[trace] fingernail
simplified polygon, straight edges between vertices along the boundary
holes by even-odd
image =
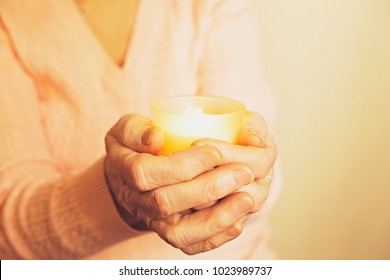
[[[257,143],[256,142],[256,146],[260,147],[264,147],[265,144],[262,133],[256,129],[252,127],[248,127],[247,130],[248,134],[249,134],[255,138]]]
[[[254,181],[254,177],[253,173],[250,169],[246,167],[242,167],[242,168],[235,170],[233,176],[236,183],[237,184],[243,186],[248,184]]]
[[[148,127],[143,133],[141,137],[141,141],[143,145],[148,146],[151,144],[152,137],[155,132],[158,129],[154,126],[150,126],[152,127]]]
[[[241,234],[239,233],[241,233],[243,229],[243,225],[242,225],[241,221],[239,221],[235,223],[232,227],[228,228],[225,232],[228,236],[237,236]]]
[[[194,147],[200,146],[204,146],[207,144],[200,142],[198,142],[198,140],[194,142],[190,145]]]
[[[248,213],[253,209],[254,205],[253,199],[252,198],[248,196],[243,196],[245,197],[241,197],[239,200],[238,199],[234,205],[234,210],[236,214],[240,216],[244,215]]]
[[[204,166],[209,166],[212,168],[221,163],[222,159],[222,155],[220,151],[214,147],[210,145],[204,144],[200,144],[202,145],[197,145],[194,147],[203,147],[203,151],[202,149],[200,160],[203,165],[204,163]]]
[[[249,218],[249,215],[246,215],[239,220],[239,221],[241,224],[245,224]]]

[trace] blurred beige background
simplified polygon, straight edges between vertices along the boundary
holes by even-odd
[[[267,78],[279,100],[279,118],[276,129],[284,175],[284,191],[276,207],[271,214],[274,231],[273,243],[281,259],[390,259],[390,0],[255,0],[258,9],[264,61]]]

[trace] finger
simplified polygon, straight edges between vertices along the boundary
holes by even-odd
[[[162,149],[164,141],[164,136],[162,131],[155,126],[153,124],[150,119],[147,118],[140,115],[129,114],[122,117],[111,129],[108,134],[113,136],[117,140],[119,144],[139,153],[150,153],[155,154]]]
[[[119,160],[118,167],[121,171],[123,181],[126,185],[130,186],[140,192],[145,192],[163,186],[175,184],[188,181],[209,170],[221,164],[221,155],[219,151],[213,147],[209,146],[196,147],[187,149],[168,156],[156,156],[145,153],[139,154],[129,152],[129,149],[119,146],[116,150],[116,156]]]
[[[152,220],[149,227],[168,243],[177,248],[184,248],[196,243],[201,242],[225,231],[233,226],[238,221],[250,212],[251,212],[254,205],[252,198],[248,194],[241,192],[230,195],[220,201],[220,202],[209,208],[201,210],[192,214],[183,216],[173,225],[169,223],[170,220],[160,219],[162,220]]]
[[[252,214],[260,210],[264,203],[268,197],[273,176],[273,169],[271,169],[271,171],[263,178],[255,180],[254,182],[240,189],[240,191],[248,193],[252,198],[254,201],[254,206],[251,212],[251,214]]]
[[[272,135],[268,134],[265,140],[265,144],[264,148],[260,148],[251,146],[234,145],[223,141],[211,139],[202,139],[194,142],[193,146],[205,145],[214,147],[220,151],[222,156],[222,163],[224,164],[234,162],[241,162],[250,167],[256,178],[262,178],[266,176],[269,172],[273,165],[276,159],[276,146],[272,137]]]
[[[239,145],[248,146],[253,146],[257,147],[262,148],[265,146],[265,136],[263,135],[265,134],[253,127],[246,127],[240,130],[238,143]]]
[[[245,115],[244,122],[244,126],[254,127],[263,132],[263,133],[267,133],[269,129],[267,123],[261,115],[257,113],[253,112],[247,111]]]
[[[268,133],[268,127],[265,121],[262,116],[256,113],[251,112],[247,112],[244,121],[244,125],[240,131],[238,143],[241,145],[250,146],[262,147],[266,144],[264,138],[266,138]]]
[[[189,255],[192,255],[212,250],[217,248],[230,241],[234,239],[240,235],[243,229],[243,224],[239,221],[225,231],[209,238],[203,241],[201,241],[181,249],[183,252]]]
[[[188,209],[211,202],[216,201],[241,188],[249,184],[254,181],[254,176],[249,168],[242,164],[236,163],[221,166],[205,173],[188,182],[157,188],[149,192],[138,194],[134,194],[132,201],[145,211],[149,212],[149,215],[155,218],[163,218]]]
[[[203,204],[200,205],[195,207],[192,207],[193,210],[198,211],[212,206],[219,201],[216,200],[214,201],[213,201]]]

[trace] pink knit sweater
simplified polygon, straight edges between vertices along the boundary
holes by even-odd
[[[153,233],[138,232],[128,227],[118,215],[104,178],[103,169],[105,134],[121,115],[129,112],[149,115],[149,102],[159,97],[183,94],[209,94],[226,96],[242,101],[250,110],[259,112],[271,123],[274,116],[274,102],[264,81],[259,54],[256,25],[250,0],[190,0],[140,1],[132,40],[127,51],[125,63],[120,67],[110,58],[96,39],[72,0],[53,1],[47,0],[24,1],[0,0],[0,138],[0,258],[55,259],[92,258],[149,259],[216,258],[221,259],[270,258],[267,243],[269,229],[263,210],[251,218],[240,237],[216,250],[190,257],[169,246]],[[271,205],[276,193],[273,189],[267,208]]]

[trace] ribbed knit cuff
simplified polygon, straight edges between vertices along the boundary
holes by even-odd
[[[104,172],[104,158],[101,158],[93,165],[83,173],[73,178],[69,184],[66,192],[59,192],[63,197],[56,196],[56,200],[63,205],[59,208],[67,214],[63,214],[66,218],[62,220],[61,227],[66,227],[65,231],[68,236],[68,243],[71,236],[79,242],[79,254],[84,257],[88,255],[99,251],[126,239],[134,237],[144,233],[133,229],[125,223],[118,212],[105,179]],[[63,224],[66,219],[66,225]]]

